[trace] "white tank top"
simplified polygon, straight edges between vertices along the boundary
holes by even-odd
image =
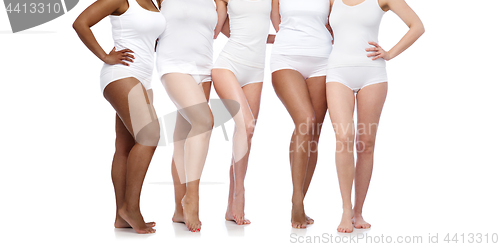
[[[118,16],[110,15],[110,19],[112,28],[112,35],[114,42],[114,46],[117,51],[125,49],[129,49],[133,51],[134,58],[130,66],[122,66],[137,75],[146,78],[151,77],[154,65],[154,49],[156,40],[166,27],[165,20],[161,14],[162,13],[147,10],[142,7],[134,0],[128,0],[129,6],[125,13]]]
[[[180,73],[210,75],[213,63],[213,42],[214,32],[218,19],[215,4],[213,0],[163,0],[162,5],[161,12],[165,17],[167,25],[165,31],[160,37],[157,49],[157,68],[161,76],[166,73],[176,72]]]
[[[272,52],[274,54],[297,55],[320,57],[329,57],[332,47],[332,36],[326,27],[330,6],[329,0],[279,0],[279,9],[281,21]]]
[[[228,5],[228,12],[230,23],[230,38],[220,54],[221,55],[240,63],[250,66],[260,68],[264,68],[265,64],[266,48],[267,38],[269,31],[272,0],[229,0]]]
[[[332,53],[329,59],[329,67],[358,66],[366,66],[385,67],[385,60],[381,58],[376,60],[366,56],[370,54],[364,49],[374,47],[367,43],[371,41],[378,43],[378,36],[381,20],[385,12],[381,9],[377,0],[367,0],[355,6],[349,6],[344,4],[343,0],[335,0],[330,16],[330,24],[334,33],[334,43]]]

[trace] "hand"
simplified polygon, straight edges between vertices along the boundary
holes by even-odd
[[[274,44],[276,35],[274,34],[269,34],[267,40],[267,42],[265,43],[270,44]]]
[[[108,54],[107,54],[103,60],[106,64],[112,65],[117,64],[122,64],[128,66],[130,65],[124,61],[132,62],[135,57],[131,54],[129,54],[134,52],[129,49],[126,49],[118,51],[116,51],[116,48],[112,48],[114,49]]]
[[[367,42],[371,45],[375,47],[364,49],[368,52],[372,52],[368,54],[367,53],[367,57],[372,57],[372,60],[376,60],[377,59],[382,58],[387,61],[388,61],[393,58],[388,54],[390,53],[387,52],[382,48],[375,42]]]

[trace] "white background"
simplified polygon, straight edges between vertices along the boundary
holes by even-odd
[[[114,230],[113,225],[115,207],[110,171],[114,140],[114,111],[99,91],[99,74],[102,63],[85,47],[71,27],[72,22],[92,1],[82,1],[71,11],[58,19],[23,32],[12,34],[6,12],[0,6],[0,104],[1,108],[0,191],[0,246],[37,246],[43,243],[53,246],[118,246],[187,244],[250,245],[269,243],[282,245],[298,240],[295,236],[320,236],[324,233],[342,237],[335,231],[341,217],[341,203],[334,161],[334,133],[327,116],[320,143],[318,166],[305,202],[307,214],[315,219],[315,224],[304,230],[295,230],[290,227],[291,185],[288,152],[289,139],[293,129],[292,120],[273,91],[267,66],[260,115],[255,135],[246,182],[246,214],[253,224],[243,227],[224,220],[227,198],[231,144],[225,140],[220,127],[214,130],[201,185],[200,216],[203,223],[201,233],[189,233],[183,224],[172,224],[170,220],[174,209],[170,167],[173,145],[158,147],[144,184],[141,206],[146,220],[157,222],[157,234],[147,236],[134,234],[132,230]],[[499,82],[499,0],[407,0],[423,21],[427,31],[408,51],[388,63],[389,93],[382,116],[377,142],[374,173],[364,212],[365,219],[373,225],[372,229],[354,232],[376,237],[418,236],[427,244],[429,234],[438,236],[442,244],[447,233],[465,233],[500,234],[498,190],[499,186]],[[403,22],[393,13],[387,13],[381,23],[380,40],[382,47],[389,49],[403,36],[407,29]],[[155,105],[158,115],[162,116],[175,110],[155,73],[154,78]],[[92,29],[105,51],[113,49],[109,21],[105,19]],[[227,39],[222,37],[215,41],[215,59]],[[226,128],[231,135],[233,123],[226,123]]]

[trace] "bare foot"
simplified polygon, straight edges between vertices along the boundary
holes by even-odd
[[[200,222],[198,213],[199,211],[199,199],[196,197],[188,198],[185,196],[182,200],[183,212],[183,216],[184,222],[186,225],[189,231],[193,232],[200,231],[201,226],[201,222]]]
[[[306,216],[306,222],[308,225],[313,224],[314,224],[314,220],[313,219],[306,215],[305,218]]]
[[[174,212],[174,214],[172,218],[172,221],[176,223],[185,223],[184,218],[183,212],[181,208],[181,210],[177,210],[177,208]]]
[[[303,202],[299,202],[301,203],[293,203],[292,206],[292,214],[291,219],[292,227],[295,228],[302,229],[306,228],[307,223],[306,216],[304,211],[304,207]]]
[[[237,225],[251,224],[250,220],[249,220],[244,217],[244,205],[245,203],[244,192],[233,195],[234,196],[231,205],[230,204],[231,208],[230,209],[228,204],[228,209],[226,212],[226,220],[230,221],[234,221]]]
[[[354,215],[352,218],[352,222],[355,228],[360,229],[367,229],[371,228],[371,224],[367,223],[363,218],[361,215]]]
[[[119,216],[129,224],[136,232],[140,234],[155,233],[156,230],[151,227],[147,226],[143,219],[143,218],[139,210],[129,210],[125,208],[127,207],[123,207],[118,210]]]
[[[338,232],[345,233],[349,233],[353,232],[353,227],[351,219],[353,216],[352,209],[347,209],[349,210],[344,210],[344,213],[343,211],[341,222],[337,229]]]
[[[115,228],[132,228],[129,223],[126,222],[122,217],[117,214],[116,217],[115,222],[114,224]],[[153,227],[157,224],[154,222],[149,222],[145,224],[149,227]]]

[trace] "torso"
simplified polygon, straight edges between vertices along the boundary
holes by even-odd
[[[368,42],[378,42],[378,33],[381,20],[385,12],[381,8],[377,0],[363,0],[365,1],[354,0],[350,1],[346,0],[335,0],[331,12],[329,22],[334,34],[334,43],[332,52],[329,61],[329,67],[360,66],[368,66],[385,67],[385,61],[382,59],[373,60],[367,56],[366,48],[372,47]]]
[[[210,74],[212,65],[213,53],[213,42],[214,30],[218,19],[214,1],[212,0],[163,0],[161,11],[166,20],[167,24],[166,30],[160,37],[157,49],[157,66],[160,74],[174,72],[194,74]]]
[[[229,0],[228,7],[228,14],[230,22],[230,27],[231,31],[229,40],[220,55],[228,57],[228,58],[247,65],[255,67],[264,67],[266,44],[270,24],[271,0]]]
[[[281,0],[279,3],[279,9],[281,18],[281,22],[279,28],[273,48],[273,54],[298,55],[302,55],[320,57],[326,57],[330,54],[332,37],[326,26],[328,19],[330,2],[327,0]]]

